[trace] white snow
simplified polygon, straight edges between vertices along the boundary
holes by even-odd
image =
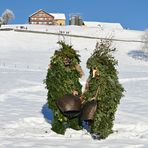
[[[64,13],[48,13],[53,16],[54,16],[55,21],[57,19],[61,19],[66,20],[66,18]]]
[[[114,39],[117,40],[135,41],[141,41],[142,35],[143,35],[143,31],[127,30],[123,29],[119,29],[119,30],[114,28],[113,26],[112,28],[110,27],[101,29],[97,27],[75,26],[72,25],[68,26],[61,26],[37,25],[23,24],[19,24],[15,25],[2,25],[1,28],[2,29],[10,28],[15,29],[19,29],[22,25],[25,28],[27,27],[27,31],[31,30],[32,31],[40,31],[48,33],[61,33],[63,35],[68,33],[70,35],[78,35],[90,37]],[[20,29],[20,30],[24,30],[24,29]]]
[[[107,148],[148,148],[148,91],[147,92],[148,84],[148,62],[144,61],[136,60],[128,55],[129,52],[136,50],[140,50],[143,44],[139,42],[130,42],[114,41],[113,44],[117,49],[114,55],[119,61],[118,67],[120,82],[122,83],[126,90],[117,111],[114,126],[114,133],[104,140],[93,140],[89,134],[85,130],[77,131],[70,129],[67,130],[65,135],[58,135],[51,130],[51,125],[44,117],[43,112],[46,102],[47,91],[43,83],[46,76],[47,69],[50,59],[56,49],[58,49],[57,41],[64,38],[61,36],[46,34],[29,33],[10,31],[0,31],[0,108],[0,148],[21,148],[25,147],[60,148],[74,148],[78,147]],[[114,34],[113,38],[128,40],[141,40],[141,36],[143,32],[128,30],[107,30],[102,31],[95,28],[84,28],[72,26],[66,26],[62,28],[51,26],[47,29],[56,32],[60,30],[69,31],[73,34],[95,36],[107,37],[110,33]],[[65,37],[65,41],[72,44],[76,50],[78,50],[81,56],[82,66],[86,74],[81,81],[84,85],[88,75],[88,71],[86,67],[86,61],[93,51],[97,40],[93,39],[70,37]],[[32,26],[28,29],[41,30],[45,30],[45,26],[37,26],[41,29]]]
[[[106,29],[108,28],[113,29],[117,29],[115,30],[119,29],[123,29],[122,25],[119,23],[110,23],[102,22],[88,21],[84,21],[84,24],[89,27],[98,27],[99,28],[100,26],[100,29]]]

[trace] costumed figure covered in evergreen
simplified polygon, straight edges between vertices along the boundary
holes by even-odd
[[[52,123],[52,130],[56,132],[56,133],[63,134],[65,133],[66,128],[71,128],[76,130],[81,129],[81,126],[79,126],[78,118],[70,118],[64,115],[62,111],[58,108],[57,103],[56,101],[60,98],[63,98],[66,94],[67,96],[63,99],[68,99],[69,96],[71,97],[76,96],[81,96],[82,92],[81,91],[82,87],[79,81],[79,79],[83,74],[83,72],[79,64],[80,62],[79,56],[76,51],[71,47],[73,46],[68,45],[61,41],[57,43],[59,44],[61,48],[60,49],[55,51],[54,56],[51,57],[51,60],[49,66],[48,71],[45,82],[46,83],[46,87],[48,90],[48,99],[47,97],[49,109],[50,108],[53,112],[53,116],[54,116]],[[68,103],[68,100],[65,102],[64,103]]]
[[[88,79],[86,85],[85,91],[83,95],[84,103],[85,105],[85,102],[89,102],[93,100],[97,102],[97,105],[93,120],[89,123],[90,130],[92,134],[92,135],[96,136],[93,138],[103,139],[107,137],[110,133],[112,133],[113,122],[115,118],[115,113],[117,109],[117,107],[120,102],[120,100],[123,95],[124,88],[122,86],[119,82],[117,74],[118,74],[117,70],[116,69],[117,61],[112,55],[112,51],[113,53],[116,49],[111,47],[111,42],[109,41],[100,41],[102,42],[96,44],[96,48],[90,58],[88,59],[87,64],[87,68],[90,69],[90,74]]]

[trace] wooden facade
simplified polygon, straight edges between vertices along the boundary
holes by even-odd
[[[55,26],[56,25],[64,26],[65,24],[65,20],[63,19],[55,19],[54,22]]]
[[[61,18],[57,18],[58,15],[56,15],[56,17],[53,15],[42,10],[40,10],[36,12],[29,17],[29,24],[33,24],[48,25],[65,25],[65,19]]]

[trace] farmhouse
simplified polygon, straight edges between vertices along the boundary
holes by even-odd
[[[29,24],[33,24],[48,25],[65,25],[66,20],[65,15],[66,14],[60,13],[48,13],[43,10],[39,10],[37,11],[31,15],[29,17]]]

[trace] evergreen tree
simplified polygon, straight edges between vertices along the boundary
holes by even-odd
[[[112,51],[113,53],[116,49],[111,47],[111,42],[107,41],[100,41],[102,42],[96,44],[96,48],[90,58],[88,59],[87,64],[87,68],[90,69],[90,75],[87,82],[87,86],[83,96],[87,102],[88,101],[96,96],[97,104],[97,109],[95,114],[93,123],[90,124],[91,132],[97,135],[100,139],[104,139],[105,138],[111,133],[112,133],[113,122],[115,117],[115,113],[117,109],[117,107],[123,94],[124,89],[122,86],[119,82],[118,77],[118,73],[115,66],[117,65],[117,61],[112,55]],[[97,92],[98,89],[98,94]]]
[[[80,76],[81,78],[82,72],[79,65],[80,61],[79,56],[75,50],[70,46],[61,41],[57,43],[62,47],[60,49],[55,51],[54,56],[51,57],[51,60],[49,68],[47,74],[45,82],[48,90],[48,96],[47,101],[48,99],[48,105],[50,109],[52,109],[54,117],[52,124],[52,130],[56,132],[57,133],[64,134],[67,127],[69,127],[77,130],[81,128],[78,123],[78,119],[77,118],[71,119],[69,119],[62,114],[59,110],[56,105],[56,99],[60,98],[67,94],[72,94],[73,92],[77,92],[80,96],[82,92],[81,91],[82,87],[79,81]]]

